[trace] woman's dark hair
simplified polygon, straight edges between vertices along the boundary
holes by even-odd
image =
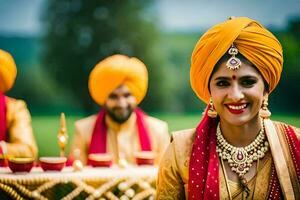
[[[269,86],[265,79],[264,78],[261,73],[256,66],[252,63],[246,58],[241,54],[238,54],[236,57],[240,59],[243,62],[248,64],[254,68],[259,74],[261,74],[261,75],[263,79],[265,90],[265,91],[269,93]],[[216,71],[218,70],[222,63],[226,62],[230,59],[231,55],[230,55],[226,53],[226,54],[223,55],[216,64],[211,74],[209,80],[209,84],[211,80],[211,78]],[[209,87],[209,91],[210,93],[210,89]]]

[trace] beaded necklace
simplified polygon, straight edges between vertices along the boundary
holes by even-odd
[[[264,127],[262,122],[262,128],[257,136],[254,141],[245,147],[236,147],[228,143],[222,134],[220,127],[220,122],[217,127],[217,152],[219,156],[222,160],[227,161],[232,171],[236,173],[238,176],[241,184],[247,189],[247,181],[244,176],[250,169],[254,161],[256,161],[263,158],[268,150],[269,149],[269,145],[265,135]]]

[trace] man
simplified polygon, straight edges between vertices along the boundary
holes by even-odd
[[[7,52],[0,49],[0,153],[2,156],[13,157],[37,157],[37,146],[33,134],[31,124],[31,118],[25,102],[21,100],[17,100],[6,96],[4,93],[8,91],[13,85],[16,77],[17,72],[16,65],[11,55]]]
[[[88,163],[88,154],[97,153],[107,153],[111,155],[113,163],[117,163],[121,160],[125,159],[128,163],[135,164],[135,153],[143,151],[149,151],[154,153],[156,165],[169,142],[168,125],[162,121],[144,114],[137,106],[142,100],[146,94],[148,82],[148,75],[146,67],[141,61],[136,58],[132,58],[122,55],[113,55],[98,63],[91,73],[89,79],[89,91],[94,101],[103,107],[97,115],[93,115],[75,122],[75,133],[71,150],[71,159],[76,149],[80,149],[80,159],[84,164]]]

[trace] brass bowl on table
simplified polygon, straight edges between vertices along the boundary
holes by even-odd
[[[34,164],[34,158],[28,157],[20,158],[16,157],[12,157],[8,159],[8,165],[12,172],[30,172]]]
[[[39,159],[41,168],[45,171],[61,171],[64,167],[66,163],[67,159],[66,157],[40,157]]]
[[[152,151],[139,151],[141,152],[137,152],[135,153],[136,163],[138,165],[154,165],[154,161],[155,155]]]
[[[88,157],[88,164],[94,167],[110,167],[112,164],[112,156],[110,154],[104,153],[97,153],[93,154],[89,154]]]

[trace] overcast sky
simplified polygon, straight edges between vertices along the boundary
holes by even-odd
[[[40,8],[44,0],[0,0],[0,32],[10,33],[15,34],[24,34],[35,35],[40,31],[41,27],[39,20]]]
[[[280,28],[285,26],[289,17],[300,16],[300,0],[216,0],[156,0],[160,19],[163,26],[168,30],[177,30],[184,31],[205,29],[216,23],[223,21],[230,16],[247,16],[257,20],[267,26],[275,26]],[[5,33],[21,35],[35,35],[39,33],[41,29],[41,25],[39,21],[39,17],[43,3],[48,0],[0,0],[0,32]]]
[[[289,17],[300,16],[300,0],[158,0],[158,6],[162,24],[169,29],[190,29],[207,28],[217,23],[224,21],[230,16],[247,16],[257,20],[266,26],[275,26],[280,28],[285,26]]]

